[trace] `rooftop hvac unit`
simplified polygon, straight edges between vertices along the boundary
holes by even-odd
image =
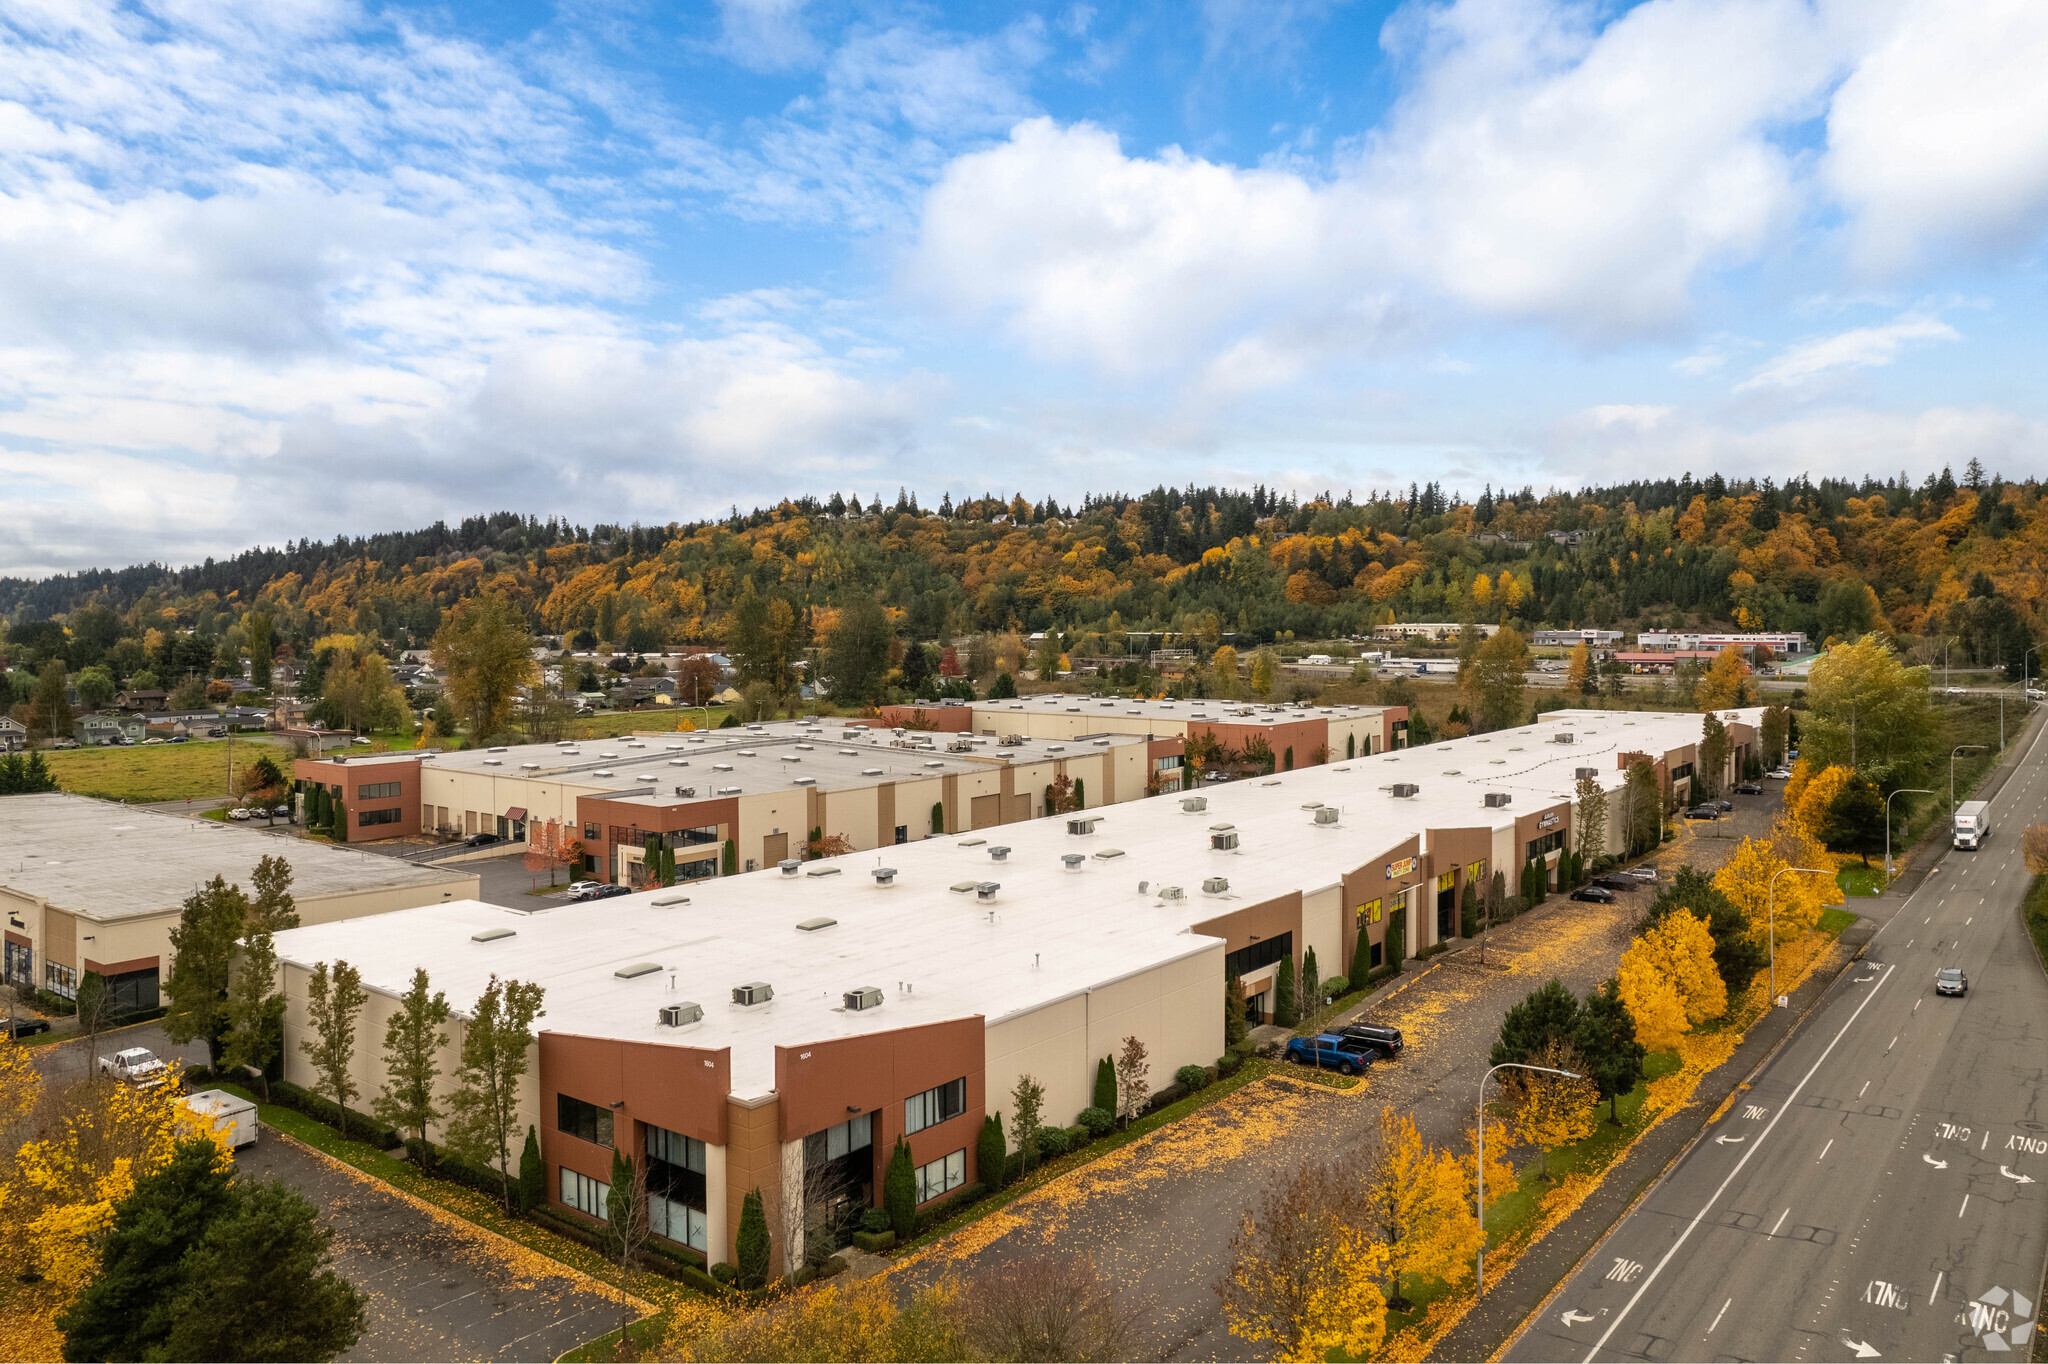
[[[1511,793],[1499,792],[1489,792],[1484,794],[1484,803],[1487,808],[1498,808],[1508,806],[1511,802]]]
[[[1598,779],[1598,769],[1593,767],[1577,767],[1575,771],[1575,779]]]
[[[1182,887],[1176,885],[1162,886],[1159,891],[1159,896],[1162,901],[1170,903],[1177,903],[1183,901],[1185,897],[1185,893]]]
[[[1005,861],[1011,850],[1008,846],[990,846],[988,852],[993,861]]]
[[[773,989],[770,984],[763,982],[754,982],[732,987],[732,999],[734,1004],[742,1006],[753,1006],[769,1002],[773,996]]]
[[[861,1011],[879,1007],[884,1003],[883,991],[879,987],[867,986],[843,993],[844,1008],[848,1011]]]
[[[993,882],[980,882],[976,888],[977,899],[981,902],[986,903],[994,900],[1000,888],[1000,884]]]
[[[1211,841],[1212,850],[1227,851],[1232,851],[1237,849],[1239,845],[1239,834],[1233,830],[1212,834]]]
[[[1203,796],[1184,798],[1181,802],[1181,808],[1187,813],[1200,813],[1206,811],[1207,798]]]
[[[1571,744],[1575,742],[1575,737],[1573,733],[1569,731],[1562,731],[1553,736],[1551,742],[1559,744]]]
[[[698,1003],[684,1002],[662,1006],[659,1011],[659,1021],[662,1026],[673,1027],[680,1027],[700,1022],[704,1011]]]
[[[1095,817],[1080,817],[1067,820],[1067,832],[1071,835],[1091,835],[1095,832],[1099,819]]]
[[[897,869],[889,867],[875,867],[872,872],[873,878],[878,885],[887,886],[892,884],[897,874]]]
[[[1085,854],[1075,853],[1061,854],[1061,860],[1068,870],[1073,871],[1079,869],[1087,860]]]
[[[1209,895],[1221,895],[1227,893],[1229,886],[1228,878],[1218,876],[1205,878],[1203,885],[1203,893]]]
[[[1390,789],[1393,797],[1399,799],[1413,798],[1419,794],[1419,785],[1412,783],[1394,783]]]
[[[794,876],[798,874],[801,864],[800,859],[782,859],[777,864],[783,876]]]
[[[1314,823],[1320,826],[1330,826],[1338,823],[1339,815],[1338,808],[1326,805],[1318,808],[1314,811]]]

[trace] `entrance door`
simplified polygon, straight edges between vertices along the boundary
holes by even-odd
[[[1268,992],[1261,992],[1247,998],[1246,1019],[1249,1024],[1256,1026],[1263,1024],[1267,1010]]]
[[[1453,924],[1456,908],[1456,891],[1454,887],[1440,890],[1437,896],[1437,942],[1447,941],[1455,936]]]

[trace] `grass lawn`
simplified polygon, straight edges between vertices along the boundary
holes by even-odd
[[[1824,910],[1817,924],[1818,931],[1831,938],[1837,937],[1861,916],[1841,907],[1833,907]]]
[[[1882,869],[1876,866],[1864,866],[1859,863],[1851,863],[1840,866],[1835,879],[1846,895],[1853,897],[1873,897],[1882,893],[1884,881]]]
[[[2044,967],[2048,969],[2048,876],[2035,876],[2023,901],[2022,913]]]
[[[222,797],[230,793],[228,765],[231,757],[237,771],[268,755],[288,779],[291,773],[290,750],[268,739],[239,737],[174,744],[49,751],[44,755],[61,789],[71,793],[136,803]]]

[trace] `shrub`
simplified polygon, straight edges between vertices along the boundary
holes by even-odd
[[[1350,979],[1344,975],[1336,975],[1325,980],[1322,984],[1323,1001],[1327,1002],[1341,997],[1350,991],[1351,987]]]
[[[1115,1122],[1114,1114],[1110,1110],[1097,1106],[1091,1106],[1080,1113],[1078,1117],[1078,1128],[1085,1131],[1090,1139],[1101,1137],[1112,1129]]]
[[[857,1231],[851,1236],[852,1244],[857,1248],[869,1253],[881,1253],[892,1249],[896,1243],[896,1237],[893,1230],[884,1229],[879,1231]]]
[[[1190,1064],[1180,1067],[1175,1073],[1175,1079],[1188,1093],[1192,1094],[1207,1086],[1209,1081],[1207,1069],[1201,1066]]]
[[[959,1189],[925,1207],[919,1214],[919,1231],[929,1229],[971,1204],[987,1196],[987,1187],[978,1181],[963,1186]]]
[[[891,1231],[890,1216],[881,1208],[869,1207],[862,1212],[859,1221],[860,1231],[871,1234]]]
[[[1038,1136],[1038,1146],[1040,1160],[1051,1160],[1065,1154],[1070,1146],[1066,1129],[1057,1127],[1048,1127],[1041,1130]]]
[[[977,1172],[981,1179],[992,1188],[1000,1188],[1004,1181],[1004,1159],[1007,1149],[1007,1143],[1002,1127],[1000,1114],[990,1114],[985,1117],[977,1142],[976,1160]]]
[[[1093,1092],[1093,1107],[1114,1112],[1117,1106],[1117,1086],[1113,1062],[1109,1056],[1103,1056],[1099,1062]]]
[[[1219,1078],[1228,1077],[1235,1074],[1242,1066],[1244,1057],[1233,1051],[1221,1055],[1217,1060],[1216,1065]]]
[[[545,1203],[545,1167],[538,1144],[535,1128],[530,1124],[519,1162],[517,1189],[520,1207],[529,1210]]]
[[[910,1149],[900,1135],[885,1174],[883,1202],[893,1229],[901,1240],[909,1240],[915,1233],[917,1212],[916,1179]]]
[[[733,1264],[726,1262],[720,1262],[711,1266],[709,1273],[711,1278],[717,1283],[723,1286],[730,1286],[736,1281],[738,1274],[737,1268]]]
[[[346,1115],[346,1129],[342,1112],[332,1101],[287,1081],[279,1081],[271,1085],[271,1100],[335,1128],[345,1136],[359,1138],[387,1151],[401,1148],[403,1141],[398,1131],[364,1113],[351,1108]]]
[[[745,1195],[740,1223],[736,1236],[739,1286],[746,1289],[758,1289],[764,1287],[771,1271],[771,1239],[765,1216],[765,1207],[759,1188],[754,1188]]]

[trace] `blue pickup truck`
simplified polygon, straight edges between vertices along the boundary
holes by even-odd
[[[1361,1073],[1372,1065],[1379,1054],[1372,1044],[1360,1038],[1325,1033],[1312,1037],[1290,1038],[1285,1051],[1286,1058],[1294,1063],[1351,1075]]]

